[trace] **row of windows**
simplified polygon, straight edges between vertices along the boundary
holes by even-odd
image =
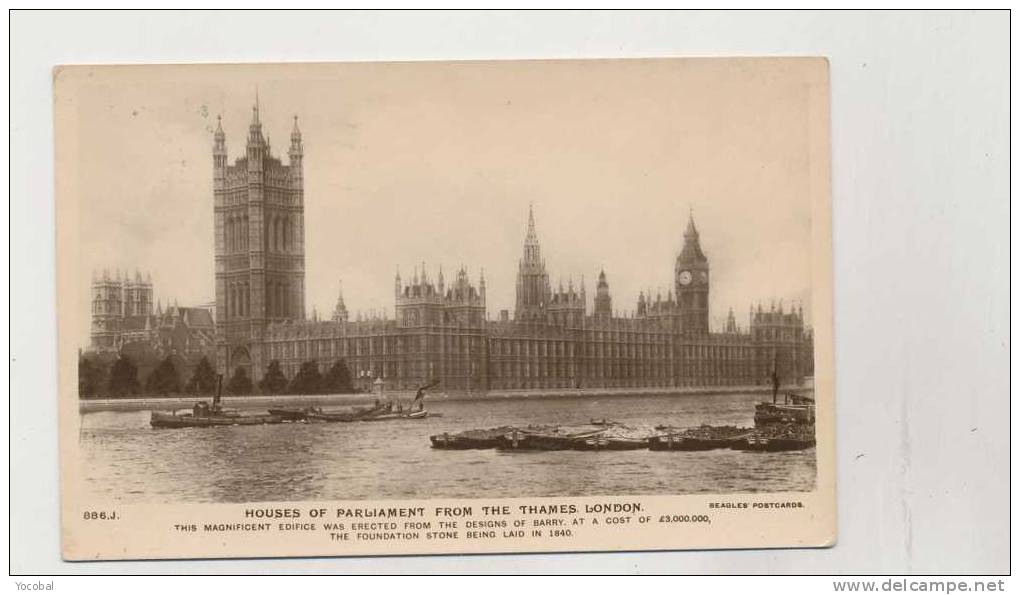
[[[573,378],[577,376],[588,378],[664,378],[670,376],[670,367],[662,363],[625,363],[603,362],[578,366],[572,361],[550,362],[498,362],[491,364],[490,370],[494,378]]]
[[[561,341],[517,340],[497,340],[490,343],[492,355],[499,355],[553,357],[574,357],[576,350],[575,342]],[[583,347],[583,353],[589,356],[612,357],[664,357],[667,353],[667,345],[663,343],[598,343],[584,342]]]
[[[371,337],[301,341],[284,341],[273,345],[310,345],[309,352],[336,355],[341,353],[353,355],[422,353],[440,351],[441,346],[447,352],[480,353],[483,339],[477,336],[435,336],[421,335],[419,336]],[[579,355],[594,358],[618,359],[622,358],[663,359],[669,356],[668,346],[663,344],[638,344],[584,343],[579,354],[574,343],[565,341],[492,341],[490,354],[495,358],[502,356],[533,357],[564,357],[571,358]],[[755,357],[754,348],[750,347],[726,345],[680,345],[678,354],[683,360],[710,359],[718,361],[733,361],[750,360]],[[269,311],[274,313],[280,304],[286,310],[288,295],[286,285],[270,283]]]
[[[300,303],[300,290],[297,284],[291,284],[283,281],[275,282],[270,281],[266,287],[266,312],[268,317],[293,317],[298,315],[293,310],[294,305]]]
[[[607,362],[591,364],[568,362],[506,362],[489,364],[487,377],[484,364],[478,360],[398,361],[355,357],[346,361],[356,383],[370,383],[372,379],[379,377],[389,381],[435,377],[443,378],[447,387],[469,388],[478,387],[504,388],[596,386],[666,386],[674,383],[673,377],[680,385],[729,384],[751,384],[760,383],[761,367],[742,362],[701,362],[673,367],[664,364]],[[284,372],[289,376],[296,372],[302,361],[317,360],[324,371],[338,358],[324,354],[314,355],[287,356],[275,345],[270,351],[269,358],[281,361]],[[800,374],[796,366],[784,366],[781,375],[790,377]]]
[[[338,339],[321,339],[290,341],[276,341],[268,343],[271,357],[289,358],[294,357],[318,357],[414,354],[428,352],[437,353],[439,349],[439,337],[418,336],[414,337],[369,337]],[[442,338],[446,353],[468,355],[481,353],[482,340],[478,336],[448,336]]]
[[[225,248],[227,252],[237,252],[247,250],[249,243],[249,220],[247,214],[233,214],[228,215],[224,223],[224,234]]]
[[[226,289],[227,291],[226,314],[227,318],[245,317],[250,315],[250,291],[248,282],[237,282],[228,284]]]
[[[461,311],[457,312],[447,311],[442,311],[442,318],[443,324],[475,325],[476,326],[482,324],[482,316],[480,311],[475,310],[468,312]],[[438,313],[429,311],[421,312],[414,309],[400,311],[400,319],[403,326],[416,326],[420,324],[434,324],[439,318]]]
[[[681,345],[679,349],[680,356],[685,359],[700,358],[730,359],[749,358],[753,357],[753,348],[741,346],[723,345]]]
[[[295,215],[272,215],[267,218],[265,234],[266,240],[266,250],[283,253],[296,252],[298,248],[298,232],[300,225],[299,217]],[[249,219],[247,214],[231,214],[226,216],[224,223],[224,248],[229,253],[243,252],[249,249]]]
[[[297,252],[297,237],[300,223],[297,216],[285,215],[270,215],[267,219],[266,226],[267,248],[270,251],[281,252]]]
[[[795,327],[791,328],[756,328],[754,331],[754,337],[758,340],[782,340],[795,339],[802,335],[802,329]]]

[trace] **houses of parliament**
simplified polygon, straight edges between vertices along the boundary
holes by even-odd
[[[329,321],[305,316],[303,138],[295,116],[285,162],[273,152],[263,133],[257,102],[248,130],[244,154],[229,164],[226,137],[220,124],[213,134],[213,165],[215,234],[215,347],[218,370],[229,377],[240,369],[256,382],[263,377],[270,362],[276,359],[289,379],[305,361],[315,361],[323,371],[342,357],[356,379],[382,380],[388,389],[406,390],[436,379],[446,391],[616,387],[670,387],[762,384],[774,368],[785,383],[797,381],[812,372],[812,339],[800,310],[751,308],[746,329],[739,329],[731,309],[724,329],[712,330],[709,324],[710,267],[692,215],[683,234],[685,244],[676,259],[672,288],[666,296],[640,295],[633,317],[614,317],[608,274],[601,272],[594,290],[592,311],[585,286],[551,287],[533,215],[530,210],[516,282],[516,306],[512,314],[504,310],[492,321],[486,311],[486,280],[482,274],[475,282],[463,268],[446,278],[441,270],[431,275],[423,268],[409,278],[393,278],[394,317],[351,320],[341,294]]]

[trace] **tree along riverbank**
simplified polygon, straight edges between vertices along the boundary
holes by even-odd
[[[558,398],[591,398],[615,396],[647,396],[722,395],[756,393],[768,394],[772,391],[770,386],[751,386],[622,388],[498,390],[481,393],[428,393],[425,404],[449,401],[535,399]],[[223,405],[228,408],[247,409],[258,409],[270,407],[342,406],[363,404],[374,402],[378,395],[369,393],[318,395],[274,395],[222,396]],[[79,399],[79,412],[159,410],[165,411],[190,408],[198,401],[208,400],[212,397],[177,396],[165,397],[98,399]],[[399,401],[411,401],[415,393],[409,392],[386,392],[381,398],[393,398]],[[793,385],[780,388],[780,393],[793,392],[799,393],[810,392],[809,388]]]

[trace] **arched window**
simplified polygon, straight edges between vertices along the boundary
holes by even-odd
[[[224,241],[224,250],[228,253],[230,250],[230,243],[231,231],[230,227],[231,223],[231,220],[229,216],[227,216],[224,221],[223,231]]]
[[[289,251],[289,218],[285,215],[280,222],[282,231],[282,251]]]
[[[274,305],[273,284],[269,283],[267,286],[266,295],[266,315],[269,317],[273,317],[275,314],[274,309]]]
[[[242,240],[241,245],[242,250],[247,250],[249,244],[248,235],[248,231],[249,219],[247,214],[245,214],[242,219],[241,236]]]

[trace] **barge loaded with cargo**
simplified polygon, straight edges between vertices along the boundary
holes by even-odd
[[[656,426],[652,428],[603,420],[577,425],[549,425],[503,426],[452,433],[446,432],[430,436],[432,447],[440,450],[495,449],[506,451],[624,450],[679,451],[704,451],[720,449],[767,452],[803,450],[815,446],[815,414],[813,398],[787,393],[780,404],[775,388],[771,402],[759,402],[755,406],[753,427],[700,425],[694,427]]]

